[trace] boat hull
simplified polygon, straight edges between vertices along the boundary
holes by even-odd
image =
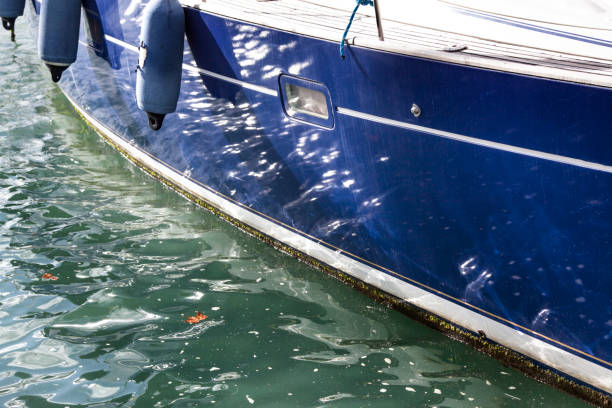
[[[187,40],[181,95],[176,114],[168,115],[160,132],[148,130],[146,115],[136,107],[134,70],[138,64],[139,12],[131,1],[86,1],[78,57],[59,84],[80,113],[126,156],[177,190],[258,237],[372,290],[379,290],[422,311],[425,321],[440,318],[440,327],[450,324],[466,338],[511,350],[605,395],[612,393],[612,304],[609,296],[612,230],[612,159],[608,137],[612,93],[610,89],[494,71],[356,47],[347,47],[345,60],[339,59],[337,43],[241,22],[189,8],[185,8]],[[282,77],[299,84],[309,80],[324,88],[331,102],[326,122],[288,113]],[[34,2],[31,18],[36,27],[38,3]]]

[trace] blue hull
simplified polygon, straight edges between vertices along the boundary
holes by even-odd
[[[193,9],[185,9],[187,40],[185,62],[201,69],[185,68],[177,113],[168,115],[160,132],[148,130],[146,115],[136,107],[134,70],[138,63],[139,26],[134,22],[140,12],[125,15],[130,1],[87,1],[78,57],[59,85],[80,110],[132,145],[216,195],[289,232],[378,272],[380,284],[367,282],[386,291],[398,281],[481,317],[596,366],[608,377],[594,382],[544,358],[529,357],[608,394],[612,393],[612,274],[608,271],[612,261],[612,157],[609,136],[612,89],[602,88],[475,68],[355,47],[347,47],[345,60],[338,57],[338,44],[222,18]],[[326,123],[287,117],[279,75],[315,81],[328,90],[333,108]],[[494,341],[525,354],[518,346],[488,332],[484,322],[482,331]],[[442,315],[446,319],[475,333],[479,327]],[[417,118],[410,110],[414,103],[422,110]],[[340,267],[341,272],[358,277],[350,267]],[[429,312],[441,315],[416,302],[411,302]]]

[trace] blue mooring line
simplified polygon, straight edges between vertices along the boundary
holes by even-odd
[[[343,34],[340,46],[340,55],[343,60],[344,58],[344,50],[345,40],[356,13],[358,9],[361,5],[368,6],[373,6],[374,4],[373,0],[356,0],[357,3],[351,15],[350,19],[346,28]]]

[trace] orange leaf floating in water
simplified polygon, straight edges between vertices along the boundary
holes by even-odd
[[[199,323],[201,321],[206,319],[208,317],[207,316],[198,311],[196,311],[196,316],[188,316],[186,320],[184,320],[188,323],[193,324]]]
[[[59,278],[49,273],[45,273],[42,275],[42,279],[49,280],[56,280]]]

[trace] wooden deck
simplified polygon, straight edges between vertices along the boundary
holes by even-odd
[[[372,7],[361,7],[354,20],[346,41],[352,45],[479,67],[608,87],[612,87],[612,53],[609,48],[601,47],[605,58],[599,58],[574,52],[566,53],[501,41],[493,41],[475,36],[429,28],[423,25],[398,21],[383,16],[384,41],[379,41],[376,23]],[[183,6],[197,8],[210,13],[263,26],[297,33],[339,43],[353,9],[343,9],[322,5],[315,1],[301,0],[181,0]],[[571,41],[566,38],[559,38],[558,41]]]

